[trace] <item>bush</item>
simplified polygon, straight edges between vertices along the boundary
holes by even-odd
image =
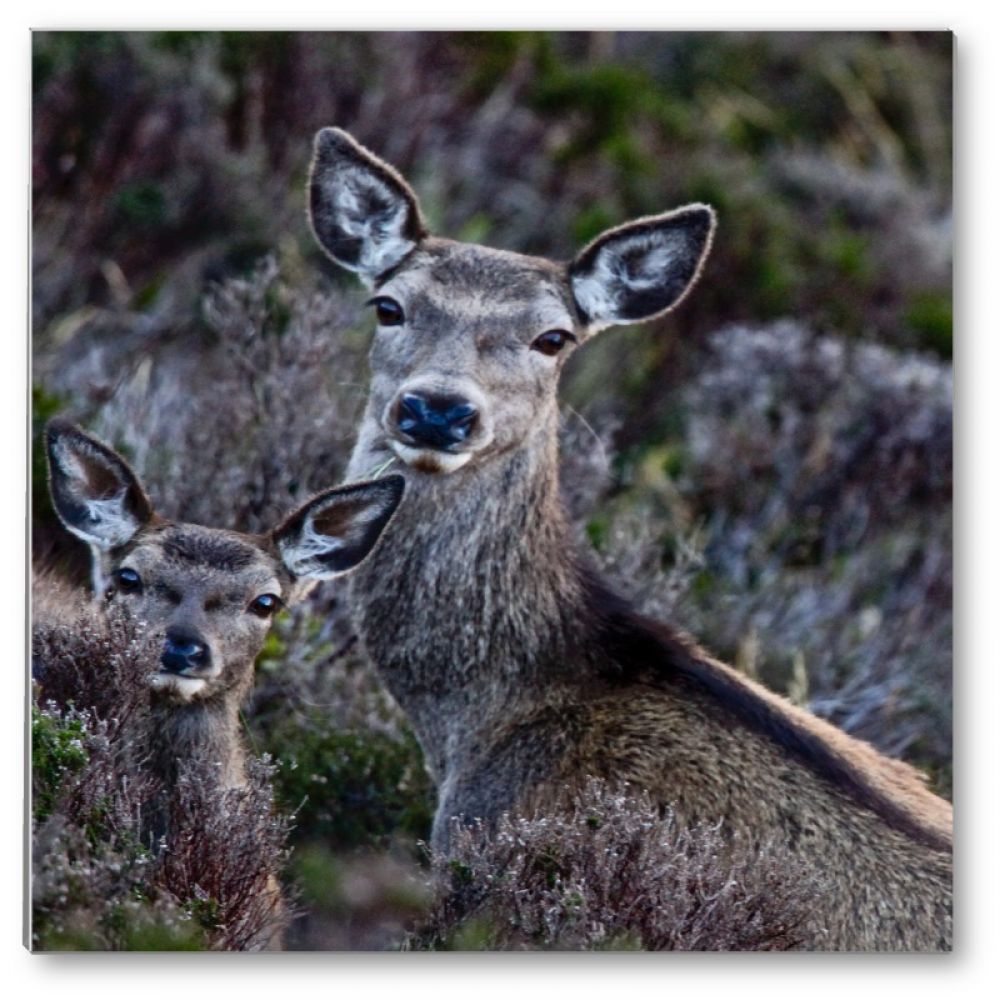
[[[410,177],[436,233],[565,259],[604,227],[696,199],[716,205],[721,227],[698,292],[662,323],[606,332],[573,357],[564,383],[563,488],[582,536],[637,603],[693,633],[715,652],[886,751],[929,769],[939,792],[950,790],[951,538],[951,37],[945,33],[83,33],[33,35],[33,297],[35,433],[56,409],[75,417],[129,455],[165,516],[258,531],[311,493],[341,480],[367,388],[362,292],[315,247],[302,213],[310,136],[323,125],[342,124]],[[275,798],[297,814],[295,875],[310,911],[292,933],[298,946],[393,947],[415,910],[391,897],[427,827],[432,795],[414,738],[356,645],[342,587],[334,582],[275,625],[246,717],[257,750],[275,755]],[[76,787],[99,778],[88,740],[127,713],[91,662],[126,672],[132,655],[92,623],[46,638],[41,660],[65,662],[44,680],[57,715],[39,701],[37,802],[56,875],[76,857],[87,898],[125,900],[112,916],[94,908],[94,941],[218,941],[217,906],[178,902],[166,891],[136,900],[104,869],[77,818],[57,826]],[[84,550],[48,514],[41,449],[33,457],[34,555],[84,578]],[[49,895],[51,942],[71,927]],[[133,856],[108,841],[102,849],[109,866]]]
[[[823,887],[804,875],[786,853],[766,845],[754,850],[728,842],[718,827],[680,828],[669,813],[664,816],[642,792],[592,779],[566,811],[502,817],[495,830],[453,823],[449,853],[433,858],[438,898],[433,914],[408,944],[412,947],[454,950],[511,949],[583,950],[783,951],[796,948],[806,936],[800,931]]]
[[[155,735],[150,721],[148,672],[158,656],[159,643],[128,618],[113,614],[105,618],[82,617],[74,624],[35,624],[33,656],[38,685],[32,714],[33,832],[32,946],[44,950],[260,949],[278,937],[289,916],[282,907],[275,880],[285,863],[288,821],[274,812],[270,784],[273,768],[267,761],[251,762],[246,788],[221,790],[211,764],[195,761],[182,763],[176,787],[167,788],[145,767]],[[149,820],[166,811],[167,837],[154,842]]]

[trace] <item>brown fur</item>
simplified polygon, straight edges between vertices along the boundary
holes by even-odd
[[[271,625],[271,614],[254,610],[263,594],[274,598],[273,611],[305,594],[311,579],[333,578],[353,568],[368,555],[394,512],[403,491],[399,476],[319,493],[270,533],[260,536],[169,521],[156,515],[137,476],[119,454],[66,421],[54,420],[47,433],[51,491],[56,512],[69,530],[91,545],[103,606],[122,606],[153,633],[167,637],[162,661],[149,664],[152,695],[148,759],[150,771],[168,790],[176,787],[181,770],[194,766],[221,790],[245,787],[247,756],[241,735],[240,708],[252,689],[255,662]],[[170,634],[201,643],[207,652],[205,660],[178,672],[167,664]],[[156,840],[169,832],[170,798],[145,818],[144,836]],[[276,909],[282,907],[278,882],[272,877],[270,887]],[[138,577],[138,587],[121,576],[124,570]],[[48,581],[51,593],[62,597],[62,589]]]
[[[407,321],[377,330],[372,350],[372,386],[349,473],[359,477],[394,454],[405,461],[409,496],[384,545],[351,581],[357,620],[365,643],[383,679],[413,723],[440,793],[432,839],[446,850],[450,817],[495,821],[504,811],[555,804],[594,775],[641,786],[685,822],[718,822],[733,845],[777,844],[832,885],[808,930],[810,947],[845,950],[937,950],[951,947],[951,807],[927,791],[919,774],[752,683],[656,623],[640,618],[596,579],[571,538],[558,492],[556,382],[567,354],[544,358],[532,345],[545,329],[564,329],[580,343],[605,325],[661,314],[687,292],[704,259],[713,229],[710,209],[693,207],[604,233],[569,265],[425,237],[374,286],[401,306]],[[449,453],[411,447],[393,422],[395,401],[403,391],[447,391],[471,400],[481,409],[477,431]],[[373,154],[343,145],[344,167],[356,181]],[[320,242],[337,258],[336,230],[325,230],[334,206],[312,220]],[[342,165],[334,158],[313,165],[313,187]],[[662,264],[669,272],[655,290],[648,287]],[[398,191],[401,206],[413,203],[409,188]]]

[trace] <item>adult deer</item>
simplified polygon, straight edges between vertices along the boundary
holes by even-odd
[[[426,230],[415,195],[398,173],[339,129],[323,129],[317,134],[308,190],[312,227],[324,251],[371,287],[378,326],[371,351],[372,388],[349,469],[356,476],[396,456],[408,481],[408,502],[390,529],[391,538],[351,581],[357,622],[380,675],[413,724],[439,791],[433,843],[446,850],[451,817],[496,819],[502,812],[555,801],[593,775],[644,787],[684,823],[720,822],[734,845],[779,844],[831,884],[807,934],[813,948],[922,950],[950,948],[951,807],[926,789],[920,775],[752,682],[663,626],[636,613],[598,578],[572,537],[558,490],[556,382],[568,355],[606,326],[654,319],[679,304],[698,276],[716,229],[713,209],[698,204],[628,223],[599,235],[568,264],[432,237]]]

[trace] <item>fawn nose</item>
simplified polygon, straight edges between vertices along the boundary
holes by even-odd
[[[161,665],[168,672],[180,674],[207,666],[210,658],[207,644],[194,634],[177,630],[168,630],[161,658]]]
[[[478,422],[479,412],[476,406],[461,397],[444,395],[424,395],[406,392],[400,399],[397,408],[396,421],[398,429],[416,443],[431,448],[446,449],[464,442],[474,430]]]

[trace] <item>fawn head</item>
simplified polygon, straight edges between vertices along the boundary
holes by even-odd
[[[161,658],[150,680],[154,690],[176,701],[205,700],[234,690],[243,691],[251,684],[254,660],[261,649],[275,612],[303,596],[313,581],[341,576],[361,563],[372,550],[400,502],[405,482],[399,475],[328,490],[313,497],[269,533],[254,535],[169,521],[156,514],[138,478],[121,455],[73,425],[57,418],[47,428],[50,489],[56,512],[67,529],[92,547],[96,587],[109,603],[120,604],[163,636]]]
[[[377,423],[368,432],[416,471],[445,474],[523,445],[535,434],[549,434],[556,411],[556,386],[563,364],[574,348],[605,327],[657,318],[677,305],[696,280],[711,243],[716,217],[710,207],[695,203],[658,216],[642,218],[602,233],[567,264],[429,236],[415,195],[402,176],[340,129],[328,128],[317,133],[309,183],[310,220],[317,240],[333,261],[357,273],[372,291],[377,327],[371,354],[372,378],[368,420]]]

